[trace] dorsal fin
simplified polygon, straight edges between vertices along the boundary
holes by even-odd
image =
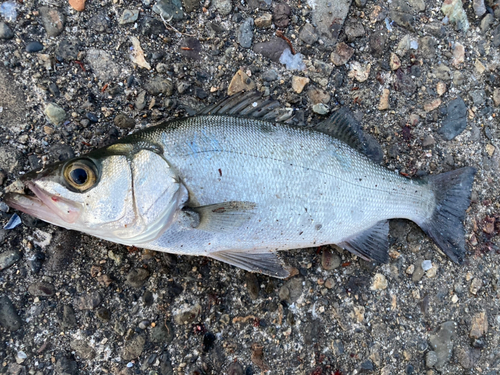
[[[225,115],[251,117],[271,121],[275,120],[282,114],[279,110],[282,104],[270,98],[263,98],[261,93],[254,91],[248,92],[240,92],[221,101],[205,108],[200,111],[197,115]]]
[[[320,131],[340,140],[356,150],[362,153],[374,161],[380,163],[382,159],[383,154],[380,146],[376,140],[368,135],[365,135],[360,124],[355,118],[348,108],[342,107],[330,115],[330,117],[317,125],[313,129]]]

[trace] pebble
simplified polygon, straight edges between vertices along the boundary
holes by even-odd
[[[363,65],[356,61],[355,61],[350,64],[351,68],[349,72],[348,71],[348,76],[355,79],[359,82],[363,82],[367,80],[368,79],[371,67],[371,64]]]
[[[489,157],[492,157],[495,151],[495,147],[492,144],[488,143],[485,147],[487,153]]]
[[[427,368],[433,368],[436,364],[438,362],[438,358],[436,352],[432,351],[430,351],[426,353],[425,358],[425,363]]]
[[[436,67],[432,67],[432,72],[437,79],[448,81],[451,79],[451,72],[450,68],[443,64],[441,64]]]
[[[98,121],[98,117],[94,114],[90,112],[88,112],[86,113],[86,117],[90,122],[95,123],[99,122]]]
[[[75,313],[73,309],[70,305],[64,305],[62,308],[62,315],[60,318],[60,323],[63,329],[69,329],[73,328],[77,326],[77,322]]]
[[[142,354],[146,341],[145,336],[141,335],[136,335],[130,340],[126,341],[121,353],[121,356],[123,360],[129,361],[133,359],[137,358]]]
[[[328,44],[332,44],[336,42],[343,25],[346,17],[349,11],[351,0],[337,0],[332,2],[328,1],[320,1],[314,2],[315,6],[312,12],[312,22],[316,27],[317,31]]]
[[[441,99],[437,98],[433,100],[424,104],[424,109],[427,113],[436,109],[440,106],[442,102]]]
[[[262,75],[262,79],[267,82],[271,82],[277,80],[278,78],[278,74],[276,70],[272,69],[265,71]],[[293,84],[293,79],[292,82]]]
[[[93,310],[98,307],[101,303],[102,302],[102,298],[99,292],[95,291],[93,292],[86,293],[83,295],[75,298],[73,303],[75,307],[79,310]]]
[[[290,303],[296,302],[302,294],[303,290],[303,279],[299,277],[294,277],[286,282],[280,289],[278,295],[281,301],[286,301]]]
[[[489,29],[491,25],[494,21],[494,16],[490,13],[488,13],[481,21],[480,26],[482,33],[486,33]]]
[[[181,0],[160,0],[153,6],[152,10],[158,14],[166,20],[180,20],[184,18],[184,14],[182,10],[182,5]]]
[[[129,38],[132,44],[132,48],[130,50],[129,58],[133,63],[138,65],[139,66],[148,70],[152,69],[150,65],[147,61],[145,57],[144,52],[141,46],[140,42],[138,38],[134,36],[130,36]]]
[[[483,336],[488,332],[488,322],[487,315],[485,311],[484,311],[477,313],[473,316],[469,336],[472,339],[478,339]]]
[[[279,62],[280,58],[283,53],[283,51],[289,48],[287,42],[280,38],[275,38],[267,42],[257,43],[253,46],[253,51],[258,54],[260,54],[274,62]]]
[[[106,82],[113,81],[120,76],[121,69],[120,65],[114,62],[111,55],[107,52],[103,50],[95,49],[89,49],[86,54],[86,60],[89,64],[93,72],[101,81]]]
[[[66,120],[67,116],[67,115],[64,109],[58,105],[54,103],[49,103],[46,107],[44,111],[44,113],[47,117],[49,122],[56,126],[60,125],[61,124]]]
[[[146,107],[146,92],[147,91],[144,90],[140,91],[136,99],[134,104],[137,110],[141,111],[142,110]]]
[[[0,296],[0,325],[7,329],[11,331],[15,331],[19,329],[22,325],[22,320],[18,315],[15,307],[7,296],[3,295],[5,296]]]
[[[277,27],[284,28],[288,26],[290,18],[291,13],[291,9],[289,5],[284,2],[278,2],[274,7],[273,12],[273,16],[274,22]]]
[[[251,91],[255,89],[256,85],[248,76],[244,71],[240,69],[236,73],[233,77],[228,87],[227,93],[229,97],[230,96],[242,91]]]
[[[401,67],[401,62],[397,54],[392,52],[391,53],[390,59],[389,63],[391,70],[395,71]]]
[[[68,1],[70,6],[77,11],[81,12],[85,10],[85,6],[86,0],[70,0]]]
[[[120,17],[118,21],[119,24],[122,25],[128,24],[136,22],[139,16],[139,10],[135,9],[127,9],[125,10],[124,10]]]
[[[39,9],[42,20],[46,32],[49,37],[55,37],[61,34],[64,29],[66,19],[64,14],[56,8],[52,8],[44,6]]]
[[[471,282],[469,290],[471,294],[472,294],[476,295],[482,286],[482,280],[479,278],[473,278]]]
[[[252,300],[256,300],[258,298],[260,289],[259,283],[257,278],[255,274],[253,273],[247,272],[245,275],[245,285],[250,297]]]
[[[371,286],[371,290],[383,290],[387,288],[388,284],[388,282],[386,278],[383,274],[377,273],[376,273],[373,278],[372,284]]]
[[[245,375],[245,370],[244,370],[242,365],[238,362],[232,362],[227,369],[227,375]]]
[[[471,97],[473,102],[475,106],[480,106],[485,103],[485,100],[486,94],[485,90],[480,89],[478,90],[473,90],[469,92],[470,97]]]
[[[369,46],[372,54],[375,56],[379,57],[384,53],[387,41],[387,33],[383,31],[375,31],[370,35],[369,42]]]
[[[114,119],[114,125],[118,127],[124,129],[131,129],[135,127],[135,120],[129,117],[125,114],[123,113],[119,113],[121,114],[116,115]]]
[[[264,13],[264,14],[257,18],[256,18],[254,22],[256,27],[259,28],[267,28],[271,26],[272,24],[272,14],[268,13]]]
[[[422,260],[421,266],[424,271],[427,271],[431,269],[432,268],[432,264],[431,260],[424,260],[423,262]]]
[[[313,105],[319,103],[328,104],[331,98],[329,94],[325,91],[320,89],[314,88],[312,88],[308,90],[307,94]]]
[[[305,23],[305,24],[302,28],[299,34],[299,39],[309,45],[313,45],[319,38],[314,27],[314,26],[309,23]]]
[[[196,304],[195,306],[190,309],[186,310],[183,311],[175,315],[174,316],[174,322],[178,325],[183,325],[191,323],[196,319],[197,319],[202,310],[200,305]]]
[[[253,28],[254,22],[253,18],[249,17],[242,23],[238,30],[237,35],[237,40],[241,47],[246,48],[250,48],[252,44],[253,36]]]
[[[324,115],[328,114],[330,110],[329,106],[322,103],[316,103],[318,104],[314,104],[312,108],[313,112],[320,115]]]
[[[31,41],[26,44],[26,52],[30,53],[34,53],[42,51],[44,47],[43,46],[40,42],[35,41]]]
[[[230,0],[215,0],[214,3],[214,5],[215,7],[222,16],[226,16],[230,14],[232,10],[232,1]]]
[[[168,345],[173,340],[174,336],[174,329],[172,325],[168,322],[158,321],[155,326],[155,327],[151,329],[150,333],[151,341],[154,343],[161,345]]]
[[[181,48],[179,52],[182,56],[195,60],[199,60],[200,58],[200,53],[202,49],[201,43],[198,39],[191,37],[186,37],[188,38],[183,38],[179,44],[183,47],[187,47],[188,49],[184,48],[184,49]]]
[[[461,0],[447,0],[443,2],[441,9],[444,15],[447,16],[450,22],[455,24],[456,29],[460,31],[467,32],[468,28],[469,28],[469,24],[466,13],[463,8]]]
[[[474,367],[481,356],[481,350],[474,348],[458,348],[456,355],[457,359],[461,366],[466,369],[470,369]],[[489,375],[494,375],[490,372],[488,372]],[[496,375],[496,371],[493,373]]]
[[[457,42],[454,49],[452,63],[453,66],[457,67],[461,64],[464,63],[465,57],[465,49],[463,45]]]
[[[379,110],[386,110],[390,108],[390,102],[389,98],[390,94],[390,90],[386,88],[384,89],[383,90],[380,99],[378,107]]]
[[[111,313],[109,309],[102,307],[98,309],[97,308],[96,315],[100,320],[105,321],[105,322],[110,321],[111,317]]]
[[[427,59],[433,59],[436,53],[436,48],[437,42],[435,38],[431,36],[425,36],[421,38],[420,39],[421,52],[423,56],[423,57]]]
[[[165,79],[161,77],[155,77],[146,82],[144,86],[145,89],[149,94],[154,96],[162,94],[166,96],[172,96],[174,89],[174,85],[171,80]]]
[[[71,358],[69,358],[64,355],[62,355],[62,356],[58,358],[55,364],[54,369],[56,374],[72,375],[76,375],[79,373],[78,370],[78,366],[76,361],[72,359],[70,359],[75,357],[71,354]]]
[[[325,270],[332,270],[337,268],[340,267],[341,261],[341,259],[339,255],[331,249],[327,248],[322,251],[321,262],[322,268]]]
[[[46,297],[50,297],[54,295],[55,293],[55,289],[53,285],[49,283],[45,282],[36,282],[31,284],[28,288],[28,292],[33,296]]]
[[[97,33],[104,33],[110,28],[111,24],[109,17],[105,14],[104,13],[100,13],[95,15],[89,20],[89,29],[90,29]]]
[[[361,37],[365,35],[365,30],[362,24],[358,22],[354,23],[350,23],[350,24],[345,26],[345,33],[348,39],[348,42],[352,42],[357,38]]]
[[[462,98],[458,97],[449,103],[447,109],[447,117],[443,120],[442,125],[438,132],[445,140],[451,140],[457,136],[464,131],[467,126],[467,108]]]
[[[477,17],[481,17],[486,13],[486,9],[485,5],[484,0],[473,0],[473,8],[475,13]]]
[[[306,77],[294,76],[292,78],[292,88],[296,93],[300,94],[303,90],[306,85],[310,82],[310,79]]]
[[[434,366],[437,370],[441,369],[444,364],[448,362],[452,355],[453,349],[453,341],[455,336],[456,328],[456,323],[452,321],[447,321],[447,322],[440,324],[435,331],[435,332],[430,335],[429,340],[430,345],[436,354],[437,360]]]
[[[374,365],[372,361],[371,360],[367,360],[363,362],[362,362],[360,367],[360,371],[363,372],[371,372],[375,370]]]
[[[441,81],[437,83],[436,87],[436,91],[439,96],[441,96],[446,92],[447,88],[446,84],[443,82]]]
[[[126,277],[126,284],[135,288],[139,288],[143,286],[149,277],[150,276],[150,272],[143,268],[136,268],[131,270],[130,271]]]
[[[342,42],[336,45],[335,50],[331,53],[330,58],[330,59],[334,65],[338,66],[343,65],[347,63],[354,53],[354,49],[350,47],[346,44],[346,43]]]
[[[75,351],[78,356],[83,359],[91,360],[91,359],[95,358],[96,354],[95,350],[91,347],[89,345],[86,340],[81,340],[75,339],[70,341],[70,345],[71,349]]]
[[[6,23],[2,22],[0,22],[0,39],[9,39],[13,38],[14,34],[13,32]]]
[[[10,249],[0,253],[0,271],[5,269],[16,263],[21,257],[21,253],[19,250],[15,249]]]

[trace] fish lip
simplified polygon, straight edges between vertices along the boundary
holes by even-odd
[[[21,180],[25,186],[35,194],[35,197],[17,193],[9,193],[12,195],[6,195],[6,203],[10,206],[16,209],[46,221],[60,225],[61,219],[64,224],[74,224],[78,219],[81,212],[81,205],[47,192],[30,179],[24,176]],[[57,201],[60,205],[55,205]]]

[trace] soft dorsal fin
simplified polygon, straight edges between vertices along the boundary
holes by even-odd
[[[389,225],[387,220],[379,222],[367,230],[343,242],[338,244],[340,246],[368,261],[373,260],[382,263],[387,263],[388,259],[388,253],[389,243],[388,241]]]
[[[348,108],[342,107],[330,115],[330,117],[317,125],[313,129],[317,130],[336,138],[350,146],[352,148],[362,153],[374,161],[379,163],[382,159],[383,154],[379,144],[374,138],[364,134],[364,133],[360,124],[355,118]]]
[[[212,258],[224,262],[251,272],[261,273],[270,276],[278,278],[287,278],[290,274],[286,267],[277,256],[276,253],[267,251],[259,252],[256,249],[251,252],[234,251],[227,250],[212,253],[207,256]]]

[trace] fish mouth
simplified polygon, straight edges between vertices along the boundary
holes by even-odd
[[[78,204],[64,198],[49,193],[44,190],[31,181],[22,181],[24,184],[34,195],[30,195],[10,192],[6,194],[4,200],[6,204],[12,208],[53,224],[65,227],[76,222],[81,214],[81,206]]]

